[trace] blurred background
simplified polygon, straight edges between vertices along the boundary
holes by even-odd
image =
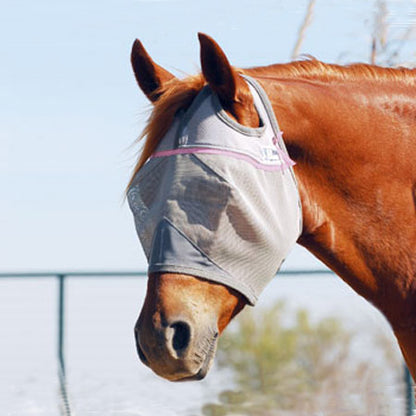
[[[233,65],[243,67],[287,62],[306,53],[329,63],[370,62],[388,66],[413,65],[416,60],[416,1],[395,0],[301,0],[217,1],[182,0],[54,1],[2,0],[0,19],[0,124],[0,272],[146,270],[145,261],[123,193],[139,150],[134,141],[143,128],[151,107],[136,85],[128,57],[133,40],[139,38],[157,62],[180,77],[199,71],[198,30],[213,36],[224,49]],[[172,384],[159,379],[137,361],[132,329],[144,296],[144,278],[70,279],[67,290],[67,351],[68,383],[73,408],[81,415],[171,415],[271,414],[362,415],[404,415],[404,390],[400,354],[385,319],[336,277],[279,277],[269,286],[256,309],[237,321],[222,342],[217,365],[205,381],[191,384]],[[0,279],[0,407],[5,415],[59,415],[56,373],[56,282],[51,279],[22,280],[5,278]],[[298,246],[285,263],[284,269],[324,269],[323,265]],[[317,353],[310,357],[291,350],[287,340],[302,336],[296,342]],[[271,331],[255,333],[252,321],[276,324]],[[250,383],[262,368],[269,368],[262,385]],[[323,370],[317,375],[306,368],[322,360]],[[292,401],[278,398],[299,392]],[[251,361],[255,367],[245,368],[241,363]],[[279,351],[287,351],[287,355],[278,359]],[[333,360],[326,363],[323,351]],[[297,378],[300,383],[293,385],[290,380]],[[273,345],[276,356],[266,346]],[[269,351],[265,361],[261,351]]]

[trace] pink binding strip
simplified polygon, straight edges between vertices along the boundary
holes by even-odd
[[[166,157],[181,154],[200,154],[223,155],[246,161],[255,167],[262,170],[269,171],[277,171],[286,169],[296,164],[288,156],[277,147],[276,148],[284,163],[280,165],[270,165],[259,162],[251,156],[229,150],[217,149],[205,147],[191,147],[187,148],[182,148],[163,151],[157,152],[150,157],[153,158]]]

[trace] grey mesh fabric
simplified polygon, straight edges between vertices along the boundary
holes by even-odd
[[[301,233],[301,206],[296,182],[292,168],[293,163],[289,158],[270,103],[260,85],[251,78],[245,77],[249,85],[262,123],[260,128],[248,128],[237,123],[225,113],[217,97],[208,86],[201,91],[187,111],[180,113],[152,156],[135,176],[127,193],[129,204],[134,216],[137,232],[149,263],[149,273],[164,272],[187,274],[223,284],[240,292],[253,306],[268,282],[273,278]]]

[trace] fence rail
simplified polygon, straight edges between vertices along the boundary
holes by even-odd
[[[61,396],[61,412],[63,416],[73,416],[74,414],[71,408],[67,390],[65,366],[65,298],[65,283],[68,278],[81,278],[85,277],[94,278],[130,277],[138,277],[143,278],[147,276],[147,273],[143,271],[96,271],[74,272],[49,272],[39,272],[33,273],[29,272],[7,273],[0,273],[0,279],[7,278],[23,279],[28,278],[53,278],[58,280],[58,290],[57,297],[58,301],[57,316],[57,350],[58,370],[59,384]],[[414,383],[406,365],[404,365],[404,380],[406,387],[406,416],[412,416],[416,415],[415,399],[414,392]],[[334,273],[327,268],[322,270],[281,270],[278,276],[293,276],[334,275]]]

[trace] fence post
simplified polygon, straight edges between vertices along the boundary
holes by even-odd
[[[408,368],[406,364],[404,364],[404,378],[406,389],[406,416],[412,416],[414,415],[415,405],[415,396],[414,383],[412,377]]]
[[[65,275],[58,275],[58,281],[59,285],[58,290],[58,358],[61,369],[62,374],[65,375],[64,347],[64,342],[65,320]]]
[[[58,352],[58,368],[59,382],[61,401],[61,412],[62,416],[71,416],[72,414],[67,389],[65,366],[64,351],[65,322],[65,275],[62,274],[57,275],[58,281]]]

